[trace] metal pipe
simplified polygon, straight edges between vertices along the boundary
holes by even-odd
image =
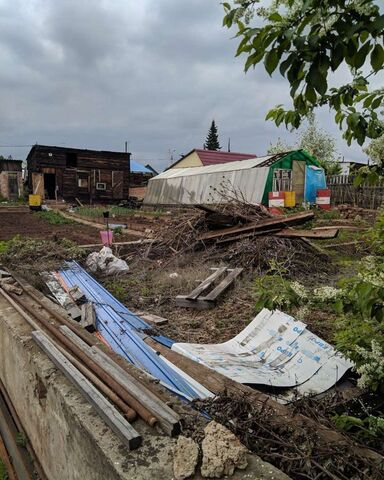
[[[0,378],[0,391],[3,397],[7,407],[18,430],[21,434],[22,433],[26,438],[27,436],[16,411],[9,396],[4,384]],[[26,447],[30,455],[33,460],[34,467],[37,472],[40,479],[42,480],[46,480],[46,476],[44,472],[36,455],[32,445],[29,440],[28,442],[27,440]]]
[[[15,426],[13,423],[2,396],[0,396],[0,433],[6,447],[8,453],[11,458],[14,469],[19,480],[31,480],[32,478],[30,470],[32,469],[27,465],[26,460],[23,456],[16,442],[17,431]]]
[[[157,422],[157,418],[153,416],[151,412],[147,409],[135,398],[119,383],[108,375],[99,365],[87,356],[80,348],[75,345],[63,334],[57,329],[57,326],[42,318],[37,319],[46,329],[78,358],[85,365],[90,369],[109,387],[143,419],[152,427]],[[12,297],[0,288],[0,292],[19,313],[32,325],[34,329],[39,330],[42,328],[27,314],[23,310]],[[19,302],[23,307],[23,308],[27,310],[36,318],[34,310],[31,313],[31,308],[27,306],[23,303]]]

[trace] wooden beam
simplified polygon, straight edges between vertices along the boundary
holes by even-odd
[[[190,294],[186,296],[187,299],[192,300],[197,299],[197,297],[211,286],[214,281],[224,274],[227,269],[227,267],[221,267],[216,270],[208,277],[202,282],[201,282],[199,286],[193,290]]]
[[[274,233],[273,236],[277,237],[294,238],[300,237],[301,238],[324,239],[336,238],[339,232],[338,228],[326,228],[328,229],[316,230],[292,229],[284,229]]]
[[[108,356],[97,347],[89,347],[85,342],[66,326],[60,326],[59,330],[76,345],[90,358],[95,362],[117,382],[124,388],[157,418],[163,430],[171,436],[180,433],[181,428],[180,423],[181,418],[169,407],[160,399],[143,385],[130,375]]]
[[[242,272],[244,268],[235,268],[234,270],[227,275],[227,277],[222,280],[219,285],[216,286],[209,294],[202,298],[202,300],[209,301],[216,301],[218,297],[224,293],[234,281]]]
[[[228,235],[245,233],[253,231],[259,231],[261,230],[266,231],[278,227],[282,228],[299,224],[304,223],[314,218],[314,213],[311,211],[307,212],[303,212],[287,216],[288,217],[270,218],[238,227],[232,227],[219,230],[212,232],[207,232],[200,237],[200,240],[210,240],[223,237]]]
[[[201,310],[205,310],[213,308],[216,306],[216,301],[205,301],[205,300],[201,298],[193,299],[195,300],[190,300],[187,296],[179,295],[176,298],[176,305],[180,307],[195,308],[193,309]]]
[[[56,366],[81,392],[93,406],[100,416],[105,422],[114,432],[127,447],[131,450],[137,448],[141,443],[141,437],[136,431],[104,396],[73,366],[55,346],[43,332],[39,331],[33,331],[32,335],[35,340]]]

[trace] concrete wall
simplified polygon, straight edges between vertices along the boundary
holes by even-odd
[[[48,480],[108,480],[137,479],[150,480],[164,478],[172,478],[172,451],[174,440],[159,434],[139,421],[135,421],[135,427],[143,436],[143,445],[137,450],[129,452],[86,400],[55,367],[45,354],[40,350],[30,336],[31,329],[24,319],[12,309],[4,298],[0,295],[0,377],[18,414],[19,418]]]

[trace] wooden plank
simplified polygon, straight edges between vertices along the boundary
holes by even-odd
[[[176,298],[176,305],[180,307],[195,308],[193,309],[201,310],[205,310],[213,308],[217,305],[215,301],[206,301],[205,299],[199,298],[192,300],[188,299],[187,296],[179,295]]]
[[[93,333],[96,329],[96,315],[93,303],[91,302],[87,302],[81,306],[81,316],[80,325],[84,328]]]
[[[161,317],[157,315],[141,311],[132,311],[134,314],[138,316],[144,320],[154,324],[157,325],[163,325],[167,323],[168,323],[168,319]]]
[[[329,239],[337,237],[339,231],[338,228],[330,228],[326,229],[319,230],[289,229],[284,229],[277,232],[272,235],[278,237],[293,238],[297,237],[304,238]]]
[[[361,227],[349,225],[343,225],[331,224],[333,225],[322,226],[313,228],[312,230],[325,230],[331,228],[336,228],[340,230],[362,231],[365,231],[369,229],[368,227],[361,226]]]
[[[224,273],[227,269],[227,267],[221,267],[216,270],[208,277],[202,282],[201,282],[199,286],[193,290],[190,294],[186,296],[187,299],[192,300],[197,299],[197,297],[211,286],[214,281],[224,274]]]
[[[275,228],[277,229],[273,229],[266,231],[258,231],[260,232],[255,231],[249,232],[245,234],[237,235],[230,237],[225,237],[216,241],[216,244],[223,244],[242,240],[248,238],[258,236],[262,236],[271,235],[276,232],[280,232],[281,228]]]
[[[32,335],[35,340],[48,356],[59,370],[75,385],[93,406],[100,416],[105,422],[130,450],[137,448],[141,443],[141,437],[136,431],[104,396],[73,366],[55,346],[43,332],[39,331],[33,331]]]
[[[158,240],[150,239],[144,239],[140,240],[122,242],[113,242],[112,246],[125,246],[134,245],[147,244],[156,243],[157,241]],[[80,245],[76,246],[79,248],[102,248],[104,245],[100,243],[96,244],[92,244]]]
[[[161,426],[165,432],[172,436],[180,433],[181,428],[180,423],[181,418],[168,406],[160,399],[143,385],[130,375],[121,367],[97,347],[90,347],[79,337],[66,326],[60,326],[59,330],[76,345],[90,358],[95,362],[117,382],[124,388],[134,397],[158,419]]]
[[[211,232],[207,232],[200,237],[200,240],[210,240],[233,234],[238,234],[254,231],[266,230],[278,227],[282,228],[299,224],[304,223],[314,218],[314,213],[311,211],[307,212],[303,212],[287,216],[288,217],[270,218],[238,227],[232,227]]]
[[[203,298],[201,298],[201,300],[210,301],[216,301],[217,298],[225,292],[238,276],[242,273],[243,269],[244,268],[235,268],[232,272],[228,274],[226,278],[222,280],[222,282],[213,289],[208,295]]]

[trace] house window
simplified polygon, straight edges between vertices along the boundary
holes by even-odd
[[[67,152],[66,155],[66,167],[77,167],[77,154],[72,152]]]
[[[81,188],[88,188],[88,178],[78,178],[78,187]]]
[[[286,169],[274,169],[273,174],[273,191],[291,191],[292,189],[292,170]]]
[[[106,183],[102,183],[98,182],[100,183],[96,183],[96,190],[106,190]]]

